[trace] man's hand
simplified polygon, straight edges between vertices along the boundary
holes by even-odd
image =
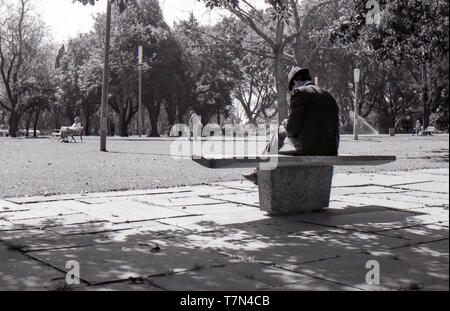
[[[287,124],[288,120],[286,119],[284,119],[282,123],[282,125],[285,129],[287,126]]]

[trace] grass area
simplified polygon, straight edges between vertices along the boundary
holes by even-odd
[[[33,139],[0,137],[0,198],[25,196],[121,190],[144,189],[203,184],[220,181],[240,180],[240,169],[209,170],[188,159],[173,159],[170,155],[171,139],[135,139],[109,138],[108,143],[108,153],[99,152],[99,137],[87,137],[83,143],[62,144],[47,138]],[[413,137],[409,135],[398,135],[394,137],[384,136],[363,136],[357,141],[353,141],[352,136],[342,136],[340,154],[369,155],[396,155],[399,159],[394,163],[373,167],[337,167],[334,172],[373,172],[391,170],[408,170],[424,168],[449,168],[449,135],[421,137]]]

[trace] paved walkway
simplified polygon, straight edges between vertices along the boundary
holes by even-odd
[[[0,290],[72,289],[81,290],[367,290],[449,290],[449,173],[448,169],[428,169],[418,171],[371,174],[336,174],[333,183],[331,207],[323,212],[285,217],[270,217],[258,209],[258,195],[256,187],[244,181],[227,182],[210,185],[154,190],[21,198],[0,200]],[[81,285],[65,286],[66,262],[76,260],[80,264]],[[366,275],[371,276],[379,263],[380,284],[367,284]]]

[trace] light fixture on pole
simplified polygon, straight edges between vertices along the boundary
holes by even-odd
[[[358,140],[359,138],[359,129],[358,125],[359,113],[359,106],[358,97],[360,78],[360,69],[354,69],[354,75],[355,89],[355,93],[354,112],[354,140]]]
[[[100,151],[106,152],[107,121],[108,100],[109,86],[109,62],[110,42],[111,20],[111,0],[107,0],[106,26],[105,39],[104,63],[103,74],[102,94],[101,109],[100,134]]]
[[[138,49],[138,58],[139,76],[139,80],[138,109],[138,136],[141,137],[142,133],[142,85],[142,81],[143,61],[143,46],[139,46]]]

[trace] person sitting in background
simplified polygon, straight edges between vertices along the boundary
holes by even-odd
[[[69,127],[62,127],[61,130],[60,134],[61,134],[60,142],[69,142],[68,139],[69,136],[75,134],[77,134],[82,128],[82,126],[80,118],[78,116],[74,118],[74,123]]]

